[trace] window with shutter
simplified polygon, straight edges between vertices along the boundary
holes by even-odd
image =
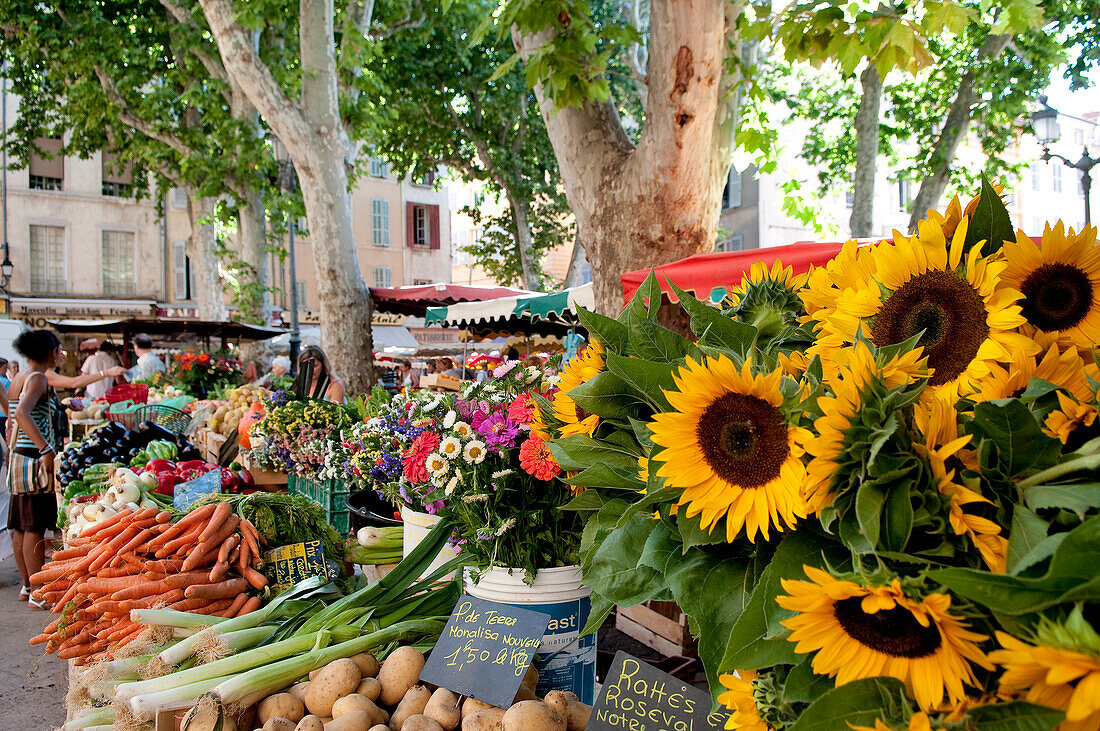
[[[381,246],[386,247],[390,245],[389,214],[389,200],[382,198],[374,198],[371,202],[372,232],[372,244],[376,246]]]
[[[426,206],[428,217],[428,243],[431,249],[436,250],[441,249],[440,228],[440,211],[438,205]]]
[[[181,239],[172,242],[173,256],[172,262],[173,274],[173,291],[176,301],[192,300],[190,263],[186,254],[186,241]]]
[[[375,266],[373,270],[374,276],[374,287],[392,287],[392,271],[390,267],[386,266]]]
[[[30,245],[30,275],[32,294],[49,293],[59,293],[65,291],[64,242],[64,227],[31,225],[29,233]]]
[[[102,262],[103,268],[102,281],[104,294],[112,296],[132,296],[134,292],[134,236],[133,232],[102,231]]]
[[[385,178],[387,175],[387,163],[382,158],[376,157],[372,157],[370,160],[370,173],[371,177]]]
[[[308,309],[306,281],[302,280],[297,280],[296,285],[298,305],[299,310]]]
[[[34,145],[42,152],[33,151],[29,163],[29,188],[39,190],[53,190],[58,191],[63,189],[64,167],[64,159],[60,154],[64,142],[59,138],[36,138]]]
[[[125,197],[130,196],[132,189],[132,164],[128,163],[124,164],[120,163],[116,154],[104,151],[101,156],[102,194],[106,196]]]
[[[188,204],[188,200],[186,192],[184,189],[176,187],[172,189],[171,201],[174,208],[181,209],[186,209]]]
[[[1052,188],[1053,192],[1062,192],[1062,168],[1060,164],[1055,164],[1052,168]]]

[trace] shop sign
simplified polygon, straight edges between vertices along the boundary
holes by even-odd
[[[371,326],[405,326],[406,319],[404,315],[389,313],[373,312]],[[320,310],[308,310],[299,312],[299,325],[320,325]],[[276,325],[288,325],[291,319],[289,311],[276,311]]]
[[[424,344],[457,344],[463,342],[462,335],[464,331],[456,328],[409,328],[409,331],[418,342]]]
[[[158,309],[158,317],[165,319],[171,319],[194,320],[198,319],[198,308],[187,306],[185,307],[164,307]]]
[[[549,615],[510,605],[492,602],[463,594],[456,605],[420,676],[421,680],[498,707],[508,707],[519,689],[550,622]]]
[[[153,316],[156,311],[156,303],[138,301],[120,302],[105,300],[54,300],[30,298],[12,298],[11,303],[12,318],[21,320],[29,327],[39,329],[49,327],[48,321],[67,319],[102,320]]]

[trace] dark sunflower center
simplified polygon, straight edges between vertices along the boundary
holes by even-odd
[[[712,403],[701,416],[696,431],[699,443],[709,467],[719,476],[729,482],[744,487],[761,487],[776,478],[789,454],[788,429],[779,410],[762,399],[737,393],[727,393]]]
[[[965,280],[952,272],[936,270],[913,277],[888,297],[876,315],[871,334],[873,342],[880,347],[902,342],[922,332],[918,344],[924,347],[929,366],[936,369],[929,382],[933,385],[948,383],[965,371],[989,333],[986,309],[981,295]]]
[[[1088,314],[1093,298],[1093,286],[1087,274],[1078,267],[1062,263],[1047,263],[1037,268],[1027,276],[1020,288],[1025,297],[1021,308],[1028,322],[1041,330],[1048,332],[1064,330],[1075,326]]]
[[[578,422],[582,421],[591,415],[579,405],[574,402],[575,415]]]
[[[896,607],[871,614],[865,613],[861,608],[862,597],[852,597],[835,602],[834,615],[846,634],[865,646],[893,657],[920,658],[934,653],[941,645],[940,631],[933,625],[925,627],[918,623],[910,611],[902,607]]]

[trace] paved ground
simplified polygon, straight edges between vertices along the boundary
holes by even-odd
[[[46,731],[65,723],[64,697],[67,691],[67,663],[52,656],[44,656],[40,647],[31,647],[26,642],[33,636],[40,633],[42,628],[53,615],[48,612],[30,611],[25,603],[18,600],[20,581],[14,561],[11,557],[0,560],[0,728],[15,729],[22,731]]]

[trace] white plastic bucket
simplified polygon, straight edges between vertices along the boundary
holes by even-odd
[[[438,516],[413,510],[403,505],[401,505],[400,512],[403,523],[403,556],[408,556],[411,552],[428,534],[435,525],[442,519]],[[447,543],[422,576],[427,576],[444,564],[458,555],[457,548]]]
[[[538,651],[537,669],[539,673],[538,694],[542,696],[551,690],[572,691],[586,704],[594,703],[597,648],[595,633],[579,636],[590,614],[590,589],[582,585],[580,568],[575,566],[538,570],[533,587],[524,583],[524,570],[494,567],[485,572],[476,585],[468,570],[465,581],[466,592],[478,598],[519,607],[550,615],[551,620]]]

